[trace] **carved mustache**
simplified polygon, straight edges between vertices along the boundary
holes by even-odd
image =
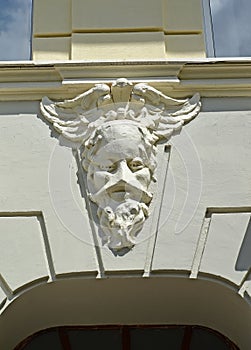
[[[134,184],[129,183],[124,180],[120,180],[116,183],[113,183],[113,181],[110,181],[97,192],[93,194],[90,195],[90,198],[93,202],[98,203],[103,196],[108,196],[112,197],[112,194],[124,192],[125,194],[125,199],[127,198],[131,198],[137,200],[139,200],[147,204],[151,202],[152,198],[152,194],[144,189],[143,189],[141,184],[135,180]]]

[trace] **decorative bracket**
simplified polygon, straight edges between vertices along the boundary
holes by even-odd
[[[147,84],[140,83],[133,85],[126,79],[122,78],[117,80],[110,86],[106,84],[96,84],[94,87],[73,99],[60,102],[53,102],[48,97],[44,97],[40,105],[42,114],[60,134],[82,148],[81,157],[82,165],[87,174],[87,184],[91,199],[98,207],[97,212],[99,223],[104,235],[104,240],[110,249],[115,250],[126,248],[132,248],[135,244],[135,240],[149,214],[149,206],[154,194],[150,190],[150,185],[154,179],[154,174],[156,167],[156,143],[160,140],[169,140],[171,136],[180,131],[184,123],[190,121],[199,113],[201,106],[199,94],[195,94],[191,99],[178,100],[167,96]]]

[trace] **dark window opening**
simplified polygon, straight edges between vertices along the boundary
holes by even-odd
[[[80,350],[84,349],[100,350],[100,348],[118,350],[135,350],[141,349],[148,350],[157,349],[188,350],[239,350],[239,348],[223,335],[218,332],[202,326],[185,326],[174,325],[170,326],[73,326],[55,327],[41,331],[31,336],[18,345],[14,350],[40,350],[44,349],[63,350]]]

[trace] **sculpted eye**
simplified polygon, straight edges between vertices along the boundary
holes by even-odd
[[[137,208],[132,208],[130,211],[131,214],[134,215],[138,214],[138,212]]]
[[[139,158],[135,158],[130,161],[128,163],[129,168],[133,171],[136,171],[141,169],[145,167],[145,166],[141,159]]]
[[[108,165],[100,165],[100,170],[107,171],[107,172],[111,172],[115,170],[116,169],[116,165],[115,164],[112,164]]]

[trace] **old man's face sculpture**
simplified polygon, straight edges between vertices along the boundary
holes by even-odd
[[[198,94],[189,100],[174,100],[145,84],[137,84],[133,87],[126,79],[119,79],[110,87],[104,84],[97,85],[92,89],[72,100],[54,103],[45,97],[41,104],[41,110],[44,116],[54,125],[55,129],[72,141],[81,143],[83,150],[81,154],[82,165],[87,175],[87,183],[90,200],[97,205],[97,213],[100,229],[103,235],[103,241],[111,250],[119,250],[123,248],[130,248],[134,246],[136,238],[149,214],[149,208],[153,195],[151,185],[156,165],[156,142],[160,139],[168,139],[175,131],[180,130],[184,122],[193,118],[200,111],[200,104]]]
[[[149,207],[152,197],[152,193],[148,190],[152,179],[152,175],[156,166],[155,159],[155,154],[154,139],[146,128],[141,127],[131,122],[125,121],[115,121],[103,125],[97,129],[87,143],[83,155],[83,166],[87,173],[87,181],[91,200],[97,204],[98,208],[98,216],[100,220],[100,225],[104,232],[110,248],[115,249],[119,249],[122,247],[132,247],[135,242],[135,237],[142,227],[146,217],[148,216]]]

